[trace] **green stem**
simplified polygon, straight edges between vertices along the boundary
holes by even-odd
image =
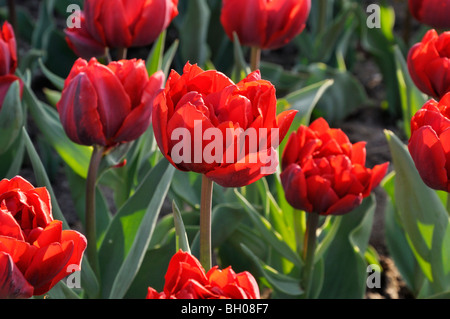
[[[85,210],[86,235],[88,243],[87,248],[87,256],[94,273],[98,276],[99,267],[97,247],[96,224],[96,201],[95,197],[96,191],[96,184],[98,169],[103,156],[104,148],[95,144],[89,166],[86,184],[86,212]]]
[[[296,245],[297,251],[300,255],[302,250],[304,243],[305,223],[305,212],[300,210],[295,209],[293,213],[294,230],[296,241]]]
[[[121,47],[117,49],[117,60],[123,60],[127,58],[127,48],[125,47]]]
[[[252,72],[257,70],[260,68],[261,54],[261,49],[258,47],[252,47],[251,50],[251,55],[250,59],[251,69]]]
[[[200,213],[200,262],[205,270],[206,271],[210,270],[212,266],[211,249],[211,218],[212,198],[213,182],[209,178],[202,174],[201,200]]]
[[[304,295],[305,299],[310,298],[310,292],[312,280],[313,271],[314,267],[314,259],[316,244],[316,233],[319,222],[319,214],[314,212],[309,214],[306,227],[305,236],[304,247],[303,251],[304,267],[302,275],[302,282],[304,291]]]

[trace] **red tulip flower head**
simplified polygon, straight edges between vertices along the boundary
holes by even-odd
[[[408,68],[412,79],[418,88],[424,93],[438,99],[450,91],[450,32],[445,32],[439,35],[435,30],[429,30],[424,36],[421,42],[414,45],[410,50],[408,54],[407,61]]]
[[[366,154],[365,147],[365,142],[351,143],[345,133],[338,129],[332,129],[324,119],[319,118],[308,126],[300,126],[298,130],[291,135],[285,147],[282,157],[282,168],[281,179],[287,201],[295,208],[309,212],[313,212],[324,215],[341,215],[349,212],[358,206],[382,180],[388,170],[388,163],[377,165],[372,169],[365,167]]]
[[[75,63],[65,83],[61,98],[57,105],[58,110],[62,124],[68,137],[76,143],[84,145],[98,145],[106,147],[112,147],[138,138],[150,125],[153,99],[163,87],[164,75],[160,70],[149,78],[144,61],[140,60],[123,60],[111,63],[106,66],[99,63],[94,57],[88,62],[80,58]]]
[[[261,79],[259,71],[255,71],[236,84],[223,74],[214,70],[204,71],[197,66],[187,63],[181,76],[175,71],[171,72],[165,88],[155,99],[153,114],[153,127],[157,143],[162,153],[174,166],[183,171],[192,171],[203,174],[223,187],[240,187],[251,183],[266,175],[273,174],[276,170],[278,163],[276,148],[287,132],[297,111],[285,111],[276,116],[276,98],[274,86],[269,82]]]
[[[4,99],[11,85],[14,81],[19,80],[20,84],[20,93],[22,94],[23,87],[23,83],[21,79],[14,74],[16,70],[17,66],[17,49],[15,35],[12,26],[8,22],[4,22],[0,34],[0,110],[1,110]]]
[[[448,17],[450,16],[450,0],[409,0],[409,8],[412,15],[420,22],[434,28],[441,29],[450,29],[450,22]]]
[[[47,292],[57,283],[72,272],[73,268],[80,269],[83,254],[87,244],[86,239],[82,234],[71,230],[62,230],[62,221],[53,220],[51,209],[51,202],[49,194],[45,188],[35,188],[27,181],[20,177],[16,177],[10,180],[5,179],[0,182],[0,298],[28,298],[34,295],[41,295]]]
[[[257,47],[263,49],[277,49],[287,44],[296,36],[302,32],[305,27],[311,6],[311,0],[223,0],[223,5],[221,13],[221,22],[224,29],[229,38],[233,41],[233,33],[235,31],[242,45]]]
[[[1,29],[0,36],[0,76],[2,76],[10,74],[14,74],[17,67],[17,51],[15,35],[12,26],[8,22],[4,22],[4,23]]]
[[[172,258],[169,264],[167,272],[165,276],[165,284],[163,292],[159,293],[154,289],[149,287],[146,299],[260,299],[259,287],[254,277],[247,271],[236,274],[231,267],[221,270],[216,266],[206,273],[202,266],[196,258],[188,253],[179,250]]]
[[[171,22],[178,14],[178,0],[136,0],[132,1],[124,0],[85,0],[84,5],[84,13],[86,24],[86,28],[90,35],[98,42],[109,48],[144,46],[151,43],[168,27]]]
[[[408,145],[409,151],[420,175],[425,184],[434,189],[450,192],[450,93],[444,96],[440,101],[430,100],[414,115],[411,121],[411,136]]]

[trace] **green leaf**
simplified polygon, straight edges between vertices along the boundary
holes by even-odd
[[[177,50],[179,46],[179,40],[177,39],[173,41],[173,42],[164,55],[161,67],[164,73],[166,78],[168,77],[170,70],[170,68],[176,54]]]
[[[116,291],[113,295],[121,295],[126,292],[127,286],[134,275],[137,267],[140,261],[142,250],[148,243],[153,226],[154,218],[158,216],[160,206],[164,200],[166,191],[174,172],[174,167],[167,161],[163,159],[152,169],[147,174],[132,196],[121,206],[111,222],[99,250],[100,272],[102,275],[103,292],[104,297],[110,296],[111,288],[114,282]],[[119,281],[126,286],[120,288],[116,282]],[[121,272],[121,279],[116,279],[118,272]],[[126,274],[126,267],[130,266],[129,274]],[[143,239],[139,245],[137,238]],[[133,249],[133,255],[129,254]],[[128,260],[125,264],[124,260]]]
[[[63,221],[63,227],[67,229],[69,227],[67,222],[62,212],[58,203],[51,184],[43,165],[35,148],[25,128],[23,128],[23,135],[27,152],[30,159],[33,170],[37,184],[43,187],[46,187],[50,195],[52,204],[52,212],[55,219]]]
[[[210,14],[210,10],[205,0],[189,0],[188,5],[187,12],[185,13],[183,22],[179,30],[180,35],[181,51],[181,56],[183,61],[188,61],[199,64],[201,67],[206,62],[209,49],[207,43],[207,38]]]
[[[174,200],[172,203],[172,208],[174,219],[174,223],[176,231],[177,239],[177,249],[175,250],[181,249],[182,251],[190,253],[190,248],[189,243],[186,232],[181,213],[178,208]]]
[[[233,73],[234,73],[233,79],[236,84],[238,82],[247,76],[251,71],[245,59],[242,47],[239,40],[238,35],[234,32],[233,31],[233,36],[234,62],[235,60]]]
[[[315,257],[314,255],[315,262],[317,262],[321,259],[328,249],[333,241],[334,238],[339,229],[342,218],[341,216],[334,216],[333,221],[329,230],[327,231],[325,236],[321,239],[316,248]]]
[[[4,99],[3,103],[0,107],[0,154],[1,154],[8,150],[11,145],[13,144],[20,133],[22,128],[24,124],[24,117],[20,95],[20,88],[19,81],[15,80],[10,86]]]
[[[175,168],[171,165],[170,165],[160,180],[158,180],[158,186],[155,191],[151,193],[152,197],[135,236],[133,243],[114,281],[109,297],[112,299],[118,299],[123,298],[138,272],[144,258],[154,230],[163,202],[168,191]]]
[[[164,49],[166,36],[166,30],[164,30],[160,35],[157,40],[154,44],[152,48],[146,61],[146,65],[147,71],[149,75],[150,76],[159,70],[161,70],[163,57],[164,53]]]
[[[79,295],[75,293],[74,289],[69,288],[63,281],[60,281],[49,291],[46,294],[46,298],[53,299],[82,299]]]
[[[260,259],[248,248],[242,244],[241,246],[244,251],[251,259],[257,267],[262,275],[273,288],[282,293],[292,296],[299,296],[303,294],[303,291],[300,287],[299,279],[290,277],[283,274],[274,269],[265,263]]]
[[[392,156],[396,173],[395,182],[395,203],[398,210],[401,224],[405,231],[406,237],[422,270],[427,278],[431,283],[431,287],[435,294],[450,289],[450,236],[449,217],[445,208],[436,192],[424,184],[406,147],[391,131],[385,131]]]
[[[334,81],[331,79],[325,80],[309,85],[287,95],[283,99],[288,105],[284,108],[294,109],[299,111],[300,125],[309,125],[312,113],[314,108],[327,89],[332,86]]]
[[[19,174],[23,163],[25,151],[25,143],[22,131],[21,131],[15,141],[8,150],[0,155],[0,163],[3,163],[0,166],[0,176],[10,179]]]
[[[366,91],[362,85],[350,72],[338,70],[323,64],[317,63],[319,64],[310,64],[304,71],[309,72],[310,76],[305,84],[315,83],[326,80],[333,80],[332,85],[324,92],[313,111],[314,117],[324,117],[330,124],[342,120],[351,113],[369,101]]]
[[[417,296],[423,284],[424,276],[423,272],[421,271],[409,244],[400,221],[400,216],[395,204],[395,170],[384,178],[382,185],[388,196],[386,201],[385,220],[385,232],[386,244],[390,255],[409,289]]]
[[[394,49],[395,58],[397,69],[397,73],[398,83],[402,109],[403,121],[404,130],[407,137],[410,137],[411,129],[410,124],[412,116],[421,108],[426,101],[426,97],[416,86],[412,80],[409,74],[408,68],[404,57],[398,46],[395,46]]]
[[[90,159],[92,151],[92,148],[76,144],[68,138],[61,124],[58,113],[55,109],[45,104],[40,102],[29,87],[25,84],[23,96],[24,100],[27,104],[36,125],[50,143],[65,162],[78,174],[82,177],[86,178]]]
[[[40,59],[38,60],[40,68],[43,73],[52,84],[60,91],[62,91],[64,87],[64,85],[65,79],[55,74],[46,67],[42,61],[42,59]]]
[[[303,262],[297,254],[287,244],[282,238],[280,234],[274,230],[272,226],[267,219],[260,215],[256,210],[251,203],[248,202],[246,198],[235,189],[235,193],[239,200],[243,205],[245,210],[257,229],[261,234],[262,238],[268,242],[271,246],[274,249],[282,256],[290,261],[299,268],[302,268]]]
[[[323,257],[324,263],[324,273],[325,275],[322,289],[318,298],[329,299],[361,299],[365,296],[367,274],[366,269],[367,265],[365,256],[371,231],[375,207],[374,197],[370,196],[363,200],[361,205],[351,212],[342,216],[338,231],[334,237],[329,249],[325,253]]]

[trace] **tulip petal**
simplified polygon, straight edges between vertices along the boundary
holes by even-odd
[[[62,222],[58,220],[55,220],[50,223],[41,233],[34,244],[37,248],[45,247],[55,242],[61,242]]]
[[[266,0],[248,0],[244,1],[240,0],[224,0],[223,3],[220,20],[229,38],[233,41],[233,32],[236,32],[242,45],[262,47],[265,42],[265,32],[267,21]],[[235,9],[239,7],[239,11]]]
[[[33,293],[33,288],[26,280],[23,275],[20,271],[15,265],[10,255],[4,252],[0,251],[0,299],[11,299],[28,298],[32,297]]]
[[[23,241],[25,240],[20,226],[11,214],[6,210],[4,210],[0,208],[0,234],[3,236],[11,237],[12,238]]]
[[[141,9],[139,18],[134,25],[130,25],[130,29],[132,36],[132,46],[145,46],[156,40],[162,31],[166,29],[177,14],[178,16],[177,1],[169,0],[158,0],[154,1],[145,1],[142,9]],[[131,3],[130,7],[136,7],[135,3]]]
[[[301,1],[295,0],[287,0],[285,1],[272,1],[268,2],[267,7],[268,14],[266,30],[265,31],[267,35],[264,47],[265,48],[275,49],[287,44],[290,41],[296,36],[302,32],[306,25],[306,21],[309,15],[311,7],[311,0],[305,0]]]
[[[270,175],[275,173],[278,165],[278,156],[276,150],[273,148],[262,150],[256,153],[247,154],[245,157],[236,163],[228,164],[224,164],[221,166],[215,168],[205,174],[206,176],[218,184],[224,187],[240,187],[248,185],[256,181],[265,176]]]
[[[357,195],[351,194],[347,194],[347,195],[342,198],[341,198],[328,208],[324,215],[340,215],[345,214],[350,212],[355,208],[359,206],[362,202],[363,197],[361,194]]]
[[[114,137],[120,128],[125,118],[131,111],[131,101],[118,77],[107,67],[98,63],[93,63],[85,70],[97,94],[97,111],[103,126],[103,131],[106,139],[108,140]]]
[[[243,288],[246,292],[247,295],[252,299],[260,299],[260,293],[258,284],[255,279],[249,272],[245,271],[244,272],[238,273],[236,276],[236,280],[239,287]]]
[[[80,73],[74,77],[64,89],[60,100],[57,105],[58,110],[62,124],[66,133],[71,140],[79,144],[88,145],[98,144],[99,145],[106,145],[106,140],[102,123],[97,108],[97,94],[93,85],[89,79],[86,73]]]
[[[297,110],[290,110],[282,112],[277,116],[277,123],[279,131],[279,142],[281,143],[284,139],[290,128],[295,117],[298,112]]]
[[[312,203],[308,200],[308,188],[306,183],[306,179],[304,173],[302,169],[299,165],[295,164],[290,164],[287,168],[283,170],[280,176],[283,187],[285,191],[285,196],[290,205],[297,209],[301,210],[305,210],[307,212],[312,212],[313,207]]]
[[[323,214],[327,211],[329,207],[338,201],[339,199],[335,192],[331,186],[331,182],[323,177],[318,175],[314,175],[306,179],[306,183],[308,186],[308,197],[314,208],[316,213]]]
[[[35,289],[35,295],[40,295],[48,291],[51,287],[53,278],[62,271],[69,260],[73,250],[73,243],[69,241],[69,246],[64,249],[61,244],[55,242],[45,247],[38,249],[24,275],[27,280]]]
[[[141,136],[145,130],[149,127],[152,117],[153,103],[156,97],[162,88],[164,80],[164,74],[161,70],[156,73],[151,77],[150,77],[147,85],[139,96],[142,96],[140,105],[134,108],[131,112],[125,119],[121,127],[114,138],[114,141],[119,142],[126,142],[134,140]]]
[[[448,181],[447,173],[445,169],[446,163],[446,159],[444,151],[436,133],[432,129],[430,126],[422,126],[414,132],[410,139],[408,147],[417,169],[425,184],[434,189],[446,190]]]

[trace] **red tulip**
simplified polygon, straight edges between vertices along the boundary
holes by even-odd
[[[411,136],[409,141],[408,148],[417,169],[425,184],[434,189],[450,192],[450,147],[450,93],[444,96],[440,101],[430,100],[414,115],[411,121]]]
[[[9,75],[14,73],[17,67],[17,53],[16,42],[13,28],[8,22],[4,22],[0,34],[0,76]]]
[[[231,267],[221,270],[216,266],[214,267],[205,274],[205,271],[197,259],[193,256],[180,250],[172,258],[169,264],[167,272],[165,276],[165,284],[163,292],[159,293],[154,289],[149,287],[146,299],[260,299],[259,287],[253,276],[247,271],[236,274]]]
[[[221,13],[221,22],[224,29],[229,38],[233,41],[233,32],[236,32],[241,44],[248,46],[258,47],[262,49],[275,49],[283,46],[290,42],[293,38],[302,32],[305,27],[311,6],[311,0],[223,0],[223,5]]]
[[[418,88],[424,93],[438,99],[450,91],[450,32],[445,32],[440,35],[434,30],[429,30],[424,36],[421,42],[414,45],[410,50],[407,59],[408,68],[412,79]]]
[[[63,127],[70,139],[76,143],[84,145],[99,145],[109,147],[136,139],[147,129],[151,121],[151,116],[153,99],[162,87],[164,79],[164,74],[160,71],[149,77],[143,60],[124,60],[113,62],[106,66],[101,64],[93,57],[89,62],[80,58],[75,63],[65,83],[61,99],[58,103],[57,107]]]
[[[422,23],[437,29],[450,29],[450,22],[448,18],[450,15],[450,0],[409,0],[409,8],[411,13],[416,19]]]
[[[137,0],[133,1],[121,0],[85,0],[84,5],[84,12],[87,30],[94,39],[105,46],[110,48],[125,47],[144,46],[153,42],[159,35],[163,31],[168,27],[171,22],[178,14],[178,0]]]
[[[313,212],[324,215],[338,215],[347,213],[358,206],[380,182],[388,170],[388,163],[377,165],[372,169],[365,167],[366,154],[365,149],[365,142],[351,143],[345,133],[338,129],[331,129],[326,121],[321,118],[313,122],[309,127],[300,126],[298,130],[291,135],[285,147],[282,158],[282,168],[281,179],[287,201],[295,208],[309,212]]]
[[[18,77],[14,75],[15,71],[17,67],[17,53],[16,42],[14,32],[12,26],[8,22],[4,22],[0,34],[0,111],[4,100],[9,89],[11,85],[14,81],[18,80],[20,84],[20,93],[22,96],[23,88],[23,84],[22,80]]]
[[[72,265],[80,269],[83,254],[87,244],[85,237],[76,231],[68,230],[62,230],[62,222],[53,219],[51,211],[51,203],[49,194],[45,188],[35,188],[27,181],[20,177],[16,177],[10,180],[5,179],[0,182],[0,298],[28,298],[34,295],[41,295],[47,292],[62,279],[71,273]]]
[[[204,71],[197,66],[187,63],[181,76],[172,70],[165,88],[155,99],[153,114],[153,127],[158,145],[162,153],[174,166],[183,171],[192,171],[204,174],[212,180],[225,187],[235,187],[247,185],[266,175],[273,174],[276,170],[278,162],[275,149],[278,145],[276,139],[282,140],[287,132],[297,111],[286,111],[276,116],[276,103],[275,88],[270,82],[262,80],[259,71],[255,71],[239,83],[235,84],[223,74],[214,70]]]
[[[77,27],[67,28],[64,31],[66,35],[66,40],[69,46],[78,56],[83,58],[88,59],[92,57],[101,57],[105,55],[106,51],[106,47],[100,42],[91,36],[87,29],[86,24],[84,13],[81,12],[79,17],[80,19],[80,26],[78,29]]]

